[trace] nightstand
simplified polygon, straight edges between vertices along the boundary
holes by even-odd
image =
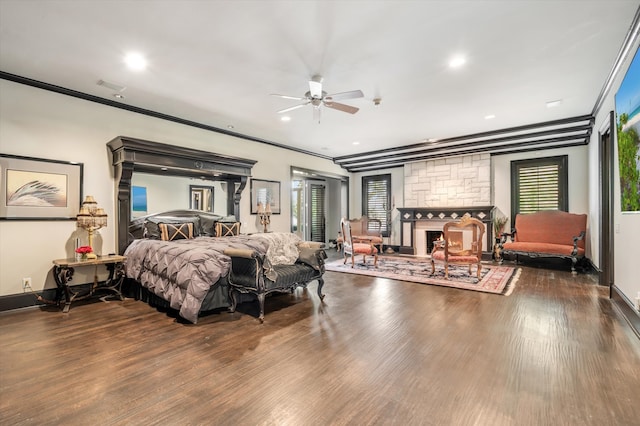
[[[102,256],[95,259],[80,260],[72,259],[59,259],[53,261],[54,267],[54,278],[57,285],[55,303],[59,306],[64,295],[65,301],[63,312],[68,312],[72,302],[89,298],[99,291],[109,291],[120,297],[120,300],[124,300],[121,290],[121,286],[125,276],[124,269],[124,263],[126,257],[118,255],[111,255],[107,256]],[[95,266],[94,280],[88,291],[81,291],[75,292],[69,287],[68,282],[72,280],[76,267],[85,267],[88,266]],[[108,278],[104,281],[98,281],[97,272],[97,267],[104,264],[109,273]]]

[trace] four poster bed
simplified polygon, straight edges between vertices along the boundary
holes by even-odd
[[[274,291],[290,291],[315,279],[319,281],[318,293],[322,299],[321,292],[325,253],[318,245],[311,249],[293,233],[280,233],[240,235],[239,208],[240,198],[255,161],[219,155],[207,152],[119,136],[107,144],[112,153],[117,197],[117,252],[126,256],[125,269],[126,276],[124,293],[155,306],[174,310],[187,321],[196,323],[202,313],[223,308],[234,309],[238,301],[259,300],[261,322],[264,315],[264,295]],[[225,214],[189,209],[175,209],[132,218],[132,178],[135,172],[224,181],[227,190]],[[235,284],[233,296],[228,278],[233,262],[243,262],[242,256],[233,256],[239,252],[260,259],[262,268],[244,271],[245,276],[236,277],[243,285]],[[293,268],[283,268],[279,265],[291,265]]]

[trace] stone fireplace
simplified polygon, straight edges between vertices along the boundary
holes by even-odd
[[[485,238],[483,242],[483,252],[490,253],[493,245],[493,219],[496,214],[496,208],[491,205],[491,160],[489,154],[470,154],[405,164],[404,169],[404,199],[405,207],[399,208],[400,214],[400,253],[424,256],[430,253],[433,243],[433,235],[439,237],[446,222],[458,220],[467,213],[485,223]]]

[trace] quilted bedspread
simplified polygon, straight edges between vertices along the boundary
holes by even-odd
[[[269,241],[262,238],[252,238],[248,236],[239,235],[224,237],[202,237],[173,241],[165,241],[149,239],[134,240],[124,253],[127,258],[125,265],[126,276],[136,280],[153,293],[170,303],[171,308],[178,310],[182,317],[195,324],[204,298],[211,287],[217,283],[220,278],[227,275],[230,267],[230,258],[222,253],[226,248],[251,249],[265,255],[269,247]]]

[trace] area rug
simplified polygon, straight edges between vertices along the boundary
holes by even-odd
[[[364,275],[434,285],[498,294],[507,295],[511,293],[519,276],[520,269],[509,266],[483,264],[481,272],[481,280],[477,280],[475,267],[472,267],[472,276],[468,272],[468,266],[449,265],[449,280],[444,278],[444,264],[436,263],[435,273],[431,275],[431,264],[429,258],[414,258],[398,256],[379,256],[378,267],[374,269],[372,257],[367,259],[367,263],[363,264],[359,255],[352,269],[350,258],[345,265],[342,258],[326,263],[326,270],[331,271]]]

